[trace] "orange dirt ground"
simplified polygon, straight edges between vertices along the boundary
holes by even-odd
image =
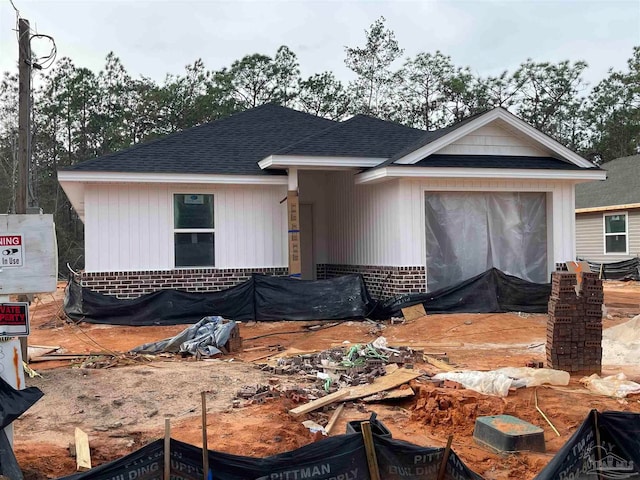
[[[258,349],[211,361],[197,361],[164,356],[153,360],[123,361],[113,368],[87,369],[69,361],[38,362],[30,365],[43,376],[26,381],[42,389],[46,396],[15,423],[15,451],[27,479],[55,478],[75,472],[75,462],[68,451],[76,425],[89,433],[93,466],[126,454],[163,435],[163,417],[171,417],[173,438],[201,446],[200,391],[208,391],[208,444],[211,449],[253,456],[265,456],[295,449],[315,440],[300,423],[304,418],[327,419],[333,411],[317,412],[296,420],[286,412],[295,404],[284,398],[242,408],[230,407],[236,391],[244,384],[266,383],[269,376],[250,363],[269,352]],[[515,478],[531,479],[545,466],[592,409],[640,412],[640,396],[619,400],[591,394],[581,386],[576,376],[567,387],[538,387],[537,394],[539,405],[562,435],[558,438],[534,407],[534,389],[520,389],[503,399],[464,390],[439,388],[413,381],[416,397],[390,403],[348,404],[331,434],[344,433],[347,420],[366,419],[374,410],[396,438],[427,446],[443,446],[449,434],[454,434],[453,448],[468,466],[487,479]],[[245,348],[279,344],[292,351],[324,350],[348,340],[353,343],[366,343],[383,334],[391,345],[409,345],[434,353],[446,353],[455,367],[481,370],[509,366],[523,366],[529,360],[544,361],[546,315],[510,314],[453,314],[429,316],[401,325],[386,324],[382,331],[369,322],[348,322],[312,332],[305,330],[306,322],[242,323],[240,329]],[[54,295],[43,295],[32,304],[30,345],[57,345],[74,354],[105,351],[124,352],[140,344],[169,337],[186,328],[182,325],[166,327],[128,327],[65,323],[62,312],[63,284]],[[476,444],[471,437],[477,415],[512,414],[544,429],[548,453],[495,454]],[[640,313],[640,283],[605,282],[605,328],[617,325]],[[624,371],[631,380],[640,381],[640,365],[632,366],[604,366],[603,375]],[[296,383],[296,377],[280,376],[282,384]],[[418,364],[414,367],[435,373],[435,366]]]

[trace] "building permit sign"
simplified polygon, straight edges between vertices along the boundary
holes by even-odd
[[[24,257],[23,246],[24,244],[22,235],[17,234],[11,235],[4,234],[6,235],[0,235],[0,267],[22,267],[24,264]]]

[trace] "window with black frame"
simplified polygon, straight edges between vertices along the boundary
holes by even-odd
[[[174,251],[175,267],[210,267],[215,265],[215,251],[214,196],[210,194],[174,194],[173,198],[174,220]]]

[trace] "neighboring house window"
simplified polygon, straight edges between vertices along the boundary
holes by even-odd
[[[620,253],[625,254],[627,253],[627,217],[626,213],[619,213],[615,214],[605,214],[604,217],[605,253],[610,254]]]
[[[174,194],[174,237],[175,267],[195,267],[214,266],[215,259],[214,255],[215,247],[214,212],[213,195],[201,194]]]

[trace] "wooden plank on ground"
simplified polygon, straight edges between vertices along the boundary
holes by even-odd
[[[349,395],[344,398],[344,401],[354,400],[375,394],[382,391],[390,390],[406,383],[424,374],[412,369],[398,368],[398,369],[384,376],[376,378],[373,383],[349,388]]]
[[[339,418],[341,414],[345,404],[341,403],[336,409],[325,427],[326,434],[330,434],[330,432]]]
[[[335,402],[342,399],[348,395],[348,389],[343,389],[335,392],[322,397],[290,410],[289,411],[290,414],[296,416],[311,412],[317,409]]]
[[[456,370],[456,367],[428,355],[424,355],[424,357],[423,357],[425,361],[441,370],[446,371],[451,371]]]
[[[28,345],[28,357],[30,361],[34,359],[54,352],[61,347],[52,347],[38,346]]]
[[[415,305],[407,307],[401,309],[403,315],[406,321],[410,321],[418,319],[423,317],[427,315],[423,304],[421,303]]]
[[[379,392],[373,395],[365,397],[361,400],[364,402],[369,403],[387,400],[401,399],[410,397],[415,395],[414,389],[410,388],[399,388],[387,391]]]
[[[89,444],[88,435],[83,431],[79,428],[76,427],[75,432],[75,447],[76,455],[77,471],[86,471],[91,469],[91,461]]]
[[[387,365],[387,375],[375,378],[374,383],[345,388],[321,398],[290,410],[289,413],[293,415],[299,415],[307,413],[340,400],[345,401],[353,400],[372,395],[382,391],[390,390],[408,382],[422,375],[422,373],[411,369],[397,368],[396,364]]]

